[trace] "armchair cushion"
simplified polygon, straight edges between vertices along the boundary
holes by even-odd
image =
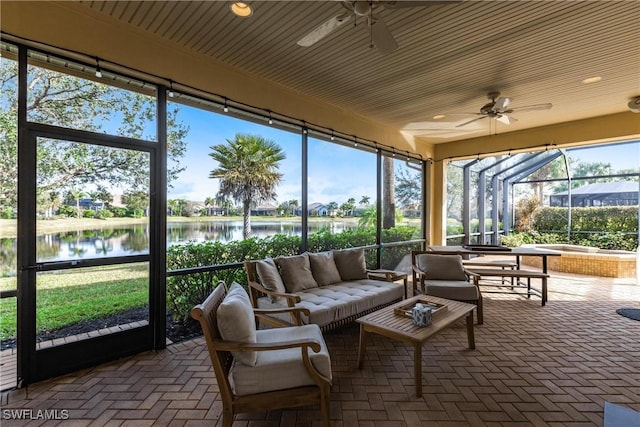
[[[424,272],[426,281],[427,280],[467,281],[468,279],[462,263],[462,257],[459,255],[422,254],[421,254],[416,257],[417,268]]]
[[[341,281],[341,277],[334,260],[333,254],[330,250],[326,252],[314,253],[308,253],[312,273],[319,286],[324,286],[340,282]]]
[[[298,347],[280,350],[259,351],[256,366],[235,363],[229,375],[230,383],[235,395],[245,395],[292,388],[315,384],[305,369],[301,354],[301,349]],[[257,343],[272,343],[303,339],[313,339],[320,343],[321,349],[318,354],[309,349],[310,360],[317,371],[329,380],[332,378],[330,356],[319,327],[313,324],[296,327],[266,329],[257,331]]]
[[[256,271],[262,285],[268,290],[281,293],[286,293],[286,289],[282,279],[272,258],[268,258],[256,262]],[[282,298],[271,298],[273,303]]]
[[[284,257],[278,257],[274,260],[280,268],[281,277],[288,292],[293,293],[312,288],[318,287],[318,285],[314,278],[312,273],[308,254],[306,253],[300,255]]]
[[[333,252],[335,263],[340,274],[341,280],[346,281],[359,280],[368,278],[365,260],[364,249],[347,249],[345,250],[334,250]]]
[[[477,286],[468,281],[434,280],[424,280],[425,294],[443,298],[461,301],[474,301],[479,299],[479,294]]]
[[[248,295],[245,289],[239,284],[234,282],[230,287],[228,293],[221,303],[216,314],[217,321],[220,334],[225,341],[232,341],[252,344],[256,344],[256,326],[252,306]],[[254,366],[257,360],[257,356],[256,352],[246,351],[248,352],[233,352],[233,356],[242,363],[249,366]],[[225,286],[221,284],[217,286]]]

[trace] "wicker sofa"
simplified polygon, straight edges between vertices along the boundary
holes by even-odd
[[[300,255],[245,262],[251,300],[255,308],[303,307],[308,309],[310,314],[306,316],[296,314],[259,316],[259,321],[267,324],[281,326],[306,324],[310,323],[317,324],[323,330],[329,330],[353,321],[357,318],[383,307],[402,300],[405,291],[402,285],[380,279],[380,275],[374,276],[366,268],[363,249],[347,249],[315,253],[305,253]]]

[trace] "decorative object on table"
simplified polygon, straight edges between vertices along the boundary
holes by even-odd
[[[399,316],[408,318],[413,319],[413,313],[416,306],[430,309],[430,314],[432,319],[437,315],[447,310],[446,305],[435,302],[430,300],[425,296],[421,296],[409,304],[403,305],[394,309],[394,314]]]
[[[412,322],[417,326],[421,327],[430,326],[432,319],[432,308],[428,306],[417,303],[412,310]]]

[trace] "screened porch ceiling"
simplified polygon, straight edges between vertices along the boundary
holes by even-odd
[[[401,8],[385,7],[384,2],[374,2],[374,17],[384,21],[398,44],[397,50],[385,55],[370,46],[370,33],[363,17],[352,19],[310,47],[299,46],[296,42],[324,22],[348,11],[340,1],[253,1],[253,16],[243,18],[233,16],[226,1],[82,1],[70,7],[91,8],[91,12],[108,15],[123,25],[164,39],[196,54],[206,56],[253,75],[272,81],[333,105],[423,138],[430,143],[441,143],[628,111],[627,104],[631,98],[640,95],[640,38],[638,32],[640,1],[453,1],[445,4],[424,2],[419,7]],[[512,99],[511,108],[552,102],[552,109],[511,114],[519,121],[508,125],[487,117],[457,128],[477,116],[452,113],[477,113],[488,100],[486,94],[494,90]],[[600,76],[600,82],[585,84],[582,80]],[[432,118],[440,113],[446,116],[439,120]]]

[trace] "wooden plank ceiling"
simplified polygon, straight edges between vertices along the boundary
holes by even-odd
[[[327,19],[348,12],[340,1],[253,1],[254,14],[248,18],[238,18],[230,13],[227,1],[82,1],[83,5],[174,43],[185,49],[204,55],[324,101],[422,137],[433,144],[485,135],[491,132],[505,132],[626,111],[628,99],[640,95],[640,1],[459,1],[446,4],[423,2],[423,6],[407,8],[386,8],[383,2],[374,2],[374,16],[386,23],[399,46],[394,52],[384,55],[370,47],[369,27],[363,18],[352,19],[312,46],[303,48],[295,43]],[[496,91],[513,99],[511,107],[545,103],[554,104],[550,110],[513,112],[518,122],[508,125],[486,118],[461,127],[455,126],[473,119],[473,115],[456,115],[451,113],[477,113],[487,101],[486,93]],[[599,83],[584,84],[581,80],[597,76],[603,78]],[[446,114],[442,120],[432,119],[436,114]]]

